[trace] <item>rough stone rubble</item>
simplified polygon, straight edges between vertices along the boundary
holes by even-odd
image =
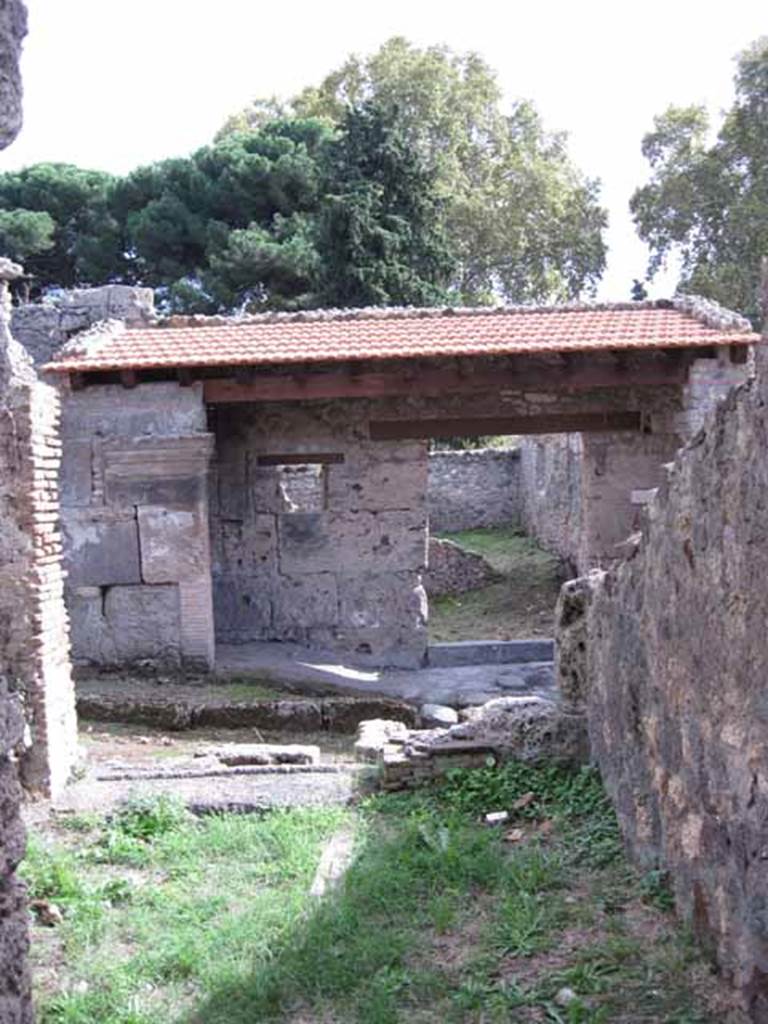
[[[18,557],[29,558],[30,538],[21,533],[14,504],[19,452],[15,432],[15,402],[19,388],[29,387],[30,372],[10,334],[5,283],[21,270],[7,260],[0,258],[0,567],[5,579],[0,580],[0,1020],[7,1024],[32,1024],[31,984],[28,966],[27,914],[23,889],[14,872],[25,852],[25,835],[19,812],[21,797],[17,768],[17,753],[23,743],[25,728],[23,712],[12,671],[16,660],[12,647],[20,613],[23,617],[28,608],[27,601],[13,607],[19,591],[14,584],[8,591],[7,564]],[[0,0],[0,150],[12,142],[21,127],[21,84],[19,60],[22,41],[26,31],[26,10],[21,0]]]
[[[735,987],[743,1008],[755,1022],[768,1022],[768,717],[765,686],[768,556],[766,513],[768,506],[768,363],[764,346],[758,353],[758,378],[736,390],[706,419],[703,428],[680,453],[653,501],[632,557],[608,572],[596,572],[572,585],[565,601],[572,613],[561,637],[561,682],[586,700],[592,751],[616,807],[628,849],[642,865],[670,870],[677,907]]]

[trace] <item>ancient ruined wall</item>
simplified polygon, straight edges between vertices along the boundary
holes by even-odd
[[[610,573],[594,575],[588,634],[588,707],[592,748],[618,812],[628,846],[640,862],[651,865],[660,860],[671,872],[678,907],[733,981],[754,1021],[768,1022],[768,700],[765,668],[768,657],[768,377],[765,350],[761,351],[759,379],[732,393],[679,455],[652,505],[637,554]]]
[[[18,757],[24,750],[25,712],[40,711],[36,724],[43,733],[36,738],[44,744],[46,730],[45,707],[31,687],[42,682],[36,671],[46,645],[44,638],[36,642],[46,603],[43,593],[44,582],[35,574],[34,557],[41,540],[32,534],[30,498],[26,493],[34,475],[29,437],[36,402],[34,374],[23,352],[10,336],[4,283],[19,269],[0,258],[0,450],[0,1021],[31,1023],[30,981],[27,966],[28,938],[23,886],[15,878],[15,870],[24,853],[25,836],[19,813],[21,794],[18,775]],[[63,688],[69,684],[68,676],[62,675]]]
[[[430,529],[434,532],[447,532],[508,524],[519,520],[521,499],[518,450],[513,448],[508,450],[488,449],[457,451],[433,451],[429,458],[428,498]]]
[[[421,442],[372,442],[367,439],[367,402],[337,402],[222,406],[215,411],[217,465],[211,493],[214,588],[217,641],[228,642],[274,639],[295,641],[321,648],[337,648],[387,664],[418,665],[426,652],[426,603],[420,575],[426,561],[426,499],[427,445]],[[302,469],[288,461],[297,457],[307,460]],[[284,456],[286,465],[264,464]]]
[[[577,566],[581,531],[581,465],[582,443],[580,434],[565,434],[521,438],[520,445],[521,522],[527,533],[536,539],[543,548],[558,556],[571,567]]]
[[[15,139],[22,125],[22,87],[19,62],[22,43],[27,31],[27,15],[24,3],[19,0],[0,0],[0,149],[5,148]]]
[[[75,289],[39,303],[22,304],[13,308],[11,326],[14,337],[23,345],[37,366],[49,361],[55,352],[76,334],[99,322],[112,319],[131,324],[146,323],[154,316],[154,299],[152,289],[121,285],[107,285],[101,287],[85,289]]]
[[[200,386],[182,388],[175,384],[156,383],[129,389],[111,385],[66,395],[62,428],[64,451],[61,479],[62,522],[65,540],[68,606],[72,625],[72,648],[75,661],[103,665],[160,665],[172,668],[210,666],[214,661],[207,506],[207,473],[213,447],[207,426]]]
[[[21,745],[24,732],[24,721],[18,694],[9,691],[10,654],[6,652],[6,644],[14,614],[10,599],[19,594],[13,585],[10,590],[0,589],[0,744],[0,1020],[9,1024],[32,1024],[33,1016],[28,959],[27,912],[22,884],[16,879],[15,870],[25,852],[25,837],[19,811],[21,794],[17,773],[16,754]],[[20,0],[0,0],[0,150],[12,142],[21,127],[21,82],[19,70],[20,49],[26,30],[26,10]],[[12,470],[18,461],[12,435],[0,430],[0,565],[5,565],[7,559],[29,554],[29,539],[21,537],[13,503],[14,492]],[[14,276],[13,266],[0,259],[4,281],[0,281],[0,368],[0,423],[7,423],[12,417],[12,364],[21,354],[13,344],[8,325],[9,312],[5,300],[6,280]]]

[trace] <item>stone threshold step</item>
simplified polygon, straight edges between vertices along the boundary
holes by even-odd
[[[427,658],[429,666],[445,668],[492,664],[516,664],[530,662],[551,662],[554,657],[554,641],[550,638],[502,641],[461,641],[432,644],[428,647]]]

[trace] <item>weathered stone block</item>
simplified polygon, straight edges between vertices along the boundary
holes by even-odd
[[[73,441],[63,450],[59,478],[60,500],[63,507],[88,506],[91,500],[92,486],[92,445],[90,441]]]
[[[336,578],[331,572],[295,577],[281,576],[276,580],[273,625],[278,635],[285,639],[304,640],[308,630],[318,627],[332,628],[336,625],[339,617]]]
[[[375,629],[426,629],[428,611],[425,591],[418,573],[347,575],[339,578],[340,622],[343,627]]]
[[[452,727],[430,747],[437,753],[442,743],[450,744],[456,741],[486,744],[504,757],[522,761],[554,761],[579,764],[589,759],[589,745],[585,715],[571,713],[553,701],[534,696],[498,698],[472,710],[470,720]]]
[[[266,578],[226,577],[213,579],[213,592],[214,618],[216,637],[222,643],[240,643],[273,638],[272,625],[273,619],[270,580]]]
[[[223,518],[237,520],[245,520],[249,512],[248,489],[248,481],[246,469],[246,456],[242,449],[223,447],[220,440],[217,452],[217,503],[219,515]]]
[[[566,704],[583,709],[586,705],[589,689],[588,628],[588,613],[594,592],[600,585],[603,575],[602,571],[596,570],[586,576],[566,582],[561,589],[555,611],[555,677],[560,694]]]
[[[368,449],[362,446],[347,453],[344,463],[329,465],[327,469],[327,500],[329,508],[341,510],[383,510],[424,509],[427,497],[427,449],[425,444],[410,444],[401,447],[383,445]]]
[[[104,603],[105,589],[100,587],[69,587],[66,593],[66,602],[70,623],[71,653],[73,661],[98,665],[113,665],[116,661],[116,652],[113,638],[104,614]]]
[[[138,530],[135,518],[128,518],[124,515],[82,510],[69,510],[62,516],[62,528],[65,552],[64,563],[70,586],[109,586],[119,584],[136,584],[141,582]]]
[[[206,520],[199,509],[182,509],[163,506],[140,506],[137,510],[142,576],[145,583],[159,583],[174,582],[199,576],[209,571],[209,549]]]
[[[178,665],[180,661],[180,641],[181,629],[178,586],[167,585],[111,586],[105,594],[104,610],[108,628],[112,636],[117,664],[124,665],[142,661],[150,661],[157,664]]]
[[[248,576],[275,574],[277,567],[277,527],[274,515],[257,515],[245,521],[223,519],[219,521],[218,534],[218,554],[217,575]]]
[[[425,517],[417,512],[397,511],[374,513],[362,512],[330,512],[326,514],[298,513],[279,517],[279,558],[281,571],[288,575],[329,571],[344,572],[396,572],[402,570],[417,570],[425,565],[427,537]]]
[[[175,436],[204,432],[206,428],[206,417],[201,385],[197,384],[183,388],[174,383],[144,383],[133,389],[126,389],[118,385],[108,385],[73,393],[68,396],[62,410],[62,436],[67,440],[78,438],[89,439],[95,435],[103,437]]]

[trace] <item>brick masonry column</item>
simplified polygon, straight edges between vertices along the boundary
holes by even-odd
[[[0,574],[0,645],[3,669],[23,705],[28,732],[27,743],[20,762],[22,781],[30,791],[53,797],[65,785],[78,755],[74,692],[69,663],[69,629],[63,598],[62,544],[59,527],[58,474],[62,448],[58,433],[60,409],[56,389],[38,380],[27,355],[4,327],[0,369],[0,503],[3,521]],[[7,326],[7,296],[3,316]],[[6,280],[13,273],[6,268]]]

